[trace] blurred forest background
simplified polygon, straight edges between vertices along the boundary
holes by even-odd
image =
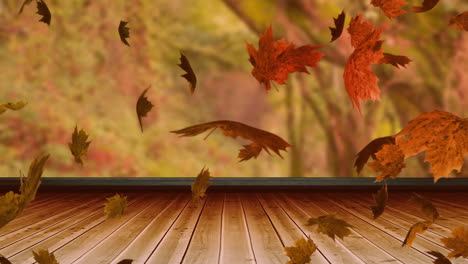
[[[51,27],[39,22],[35,3],[28,5],[22,15],[17,16],[22,0],[0,0],[0,103],[25,99],[29,104],[21,111],[9,111],[0,116],[0,177],[17,177],[38,153],[48,151],[51,155],[44,177],[195,177],[203,166],[207,166],[215,177],[358,177],[352,167],[356,153],[372,139],[397,133],[410,120],[423,112],[436,109],[445,110],[462,117],[468,117],[468,34],[447,25],[451,17],[467,9],[468,3],[462,0],[441,1],[429,13],[408,13],[391,20],[366,0],[353,1],[341,0],[135,0],[92,1],[88,0],[46,1],[52,14]],[[330,25],[344,7],[347,14],[345,28],[351,16],[362,13],[366,19],[383,28],[384,52],[407,56],[413,60],[406,68],[397,69],[389,65],[374,65],[373,69],[380,79],[381,101],[364,103],[362,116],[354,109],[344,87],[342,75],[345,63],[352,50],[346,29],[340,39],[330,44]],[[297,73],[291,74],[285,86],[266,92],[250,73],[252,67],[248,61],[246,41],[258,48],[258,37],[271,23],[275,38],[284,38],[297,44],[325,45],[320,51],[325,53],[317,69],[310,69],[311,74]],[[194,138],[180,138],[168,131],[220,119],[239,121],[277,134],[295,146],[284,153],[284,160],[262,152],[257,160],[238,163],[237,154],[243,141],[226,138],[218,130],[205,141],[201,135]],[[89,133],[92,141],[83,168],[75,163],[67,145],[76,124]],[[150,85],[147,97],[156,105],[144,121],[145,132],[141,134],[135,111],[138,95]],[[430,177],[429,166],[421,154],[410,159],[400,177]],[[185,72],[178,67],[180,50],[187,56],[198,78],[197,90],[191,96],[186,80],[179,76]],[[117,31],[120,20],[128,21],[130,29],[129,48],[121,43]],[[367,167],[359,177],[377,176]],[[467,162],[461,174],[451,176],[468,177]],[[420,5],[422,1],[409,0],[410,5]]]

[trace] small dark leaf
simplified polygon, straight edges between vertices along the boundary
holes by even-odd
[[[388,200],[388,191],[386,183],[376,194],[373,194],[373,197],[376,203],[376,205],[375,206],[371,206],[371,211],[372,209],[374,219],[376,219],[383,213]]]
[[[0,264],[12,264],[12,262],[11,262],[6,258],[4,256],[0,255]]]
[[[186,72],[185,74],[181,75],[183,77],[189,82],[190,86],[190,90],[192,94],[194,93],[196,86],[197,79],[195,75],[187,58],[181,53],[181,55],[180,59],[181,63],[177,65],[181,68]]]
[[[49,9],[46,4],[43,0],[38,0],[37,3],[37,14],[44,16],[38,21],[48,24],[50,27],[51,18],[51,14]]]
[[[120,261],[116,264],[132,264],[133,260],[131,259],[125,259]]]
[[[136,110],[140,126],[142,132],[143,132],[142,117],[146,117],[147,113],[151,111],[151,109],[155,106],[147,99],[149,98],[145,97],[146,92],[150,89],[151,86],[150,86],[142,92],[142,93],[139,97],[136,106]]]
[[[126,39],[130,37],[129,28],[125,26],[129,23],[125,21],[120,21],[120,23],[118,29],[119,35],[121,40],[125,45],[130,46]]]
[[[430,10],[437,4],[439,0],[424,0],[422,6],[415,6],[411,7],[412,11],[416,13],[429,11]]]
[[[406,56],[394,55],[387,53],[383,53],[384,57],[378,62],[381,64],[390,64],[397,68],[400,66],[407,68],[404,66],[412,61],[407,57]]]
[[[340,15],[336,18],[332,18],[334,19],[335,28],[329,27],[330,30],[332,35],[332,38],[330,42],[332,42],[339,38],[341,35],[344,27],[345,17],[346,16],[344,10],[339,14]]]
[[[452,264],[452,262],[442,254],[440,252],[434,251],[427,251],[427,253],[437,258],[437,259],[434,260],[433,264]]]
[[[428,200],[424,197],[415,193],[413,193],[413,195],[410,200],[420,205],[422,212],[433,221],[435,221],[438,217],[439,219],[439,214],[437,210],[433,204]]]

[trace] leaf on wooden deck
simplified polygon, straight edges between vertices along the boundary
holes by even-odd
[[[375,206],[371,206],[371,209],[373,213],[373,218],[376,219],[383,213],[388,200],[388,193],[387,184],[386,184],[375,194],[373,194],[373,197],[376,203],[376,205]]]
[[[131,259],[124,259],[120,261],[116,264],[132,264],[133,262],[133,260]]]
[[[10,262],[7,258],[0,254],[0,264],[12,264],[12,262]]]
[[[195,182],[191,184],[192,199],[194,203],[198,205],[200,198],[202,198],[206,196],[206,191],[209,186],[212,183],[208,182],[211,178],[210,174],[208,169],[203,168],[196,178]]]
[[[32,251],[34,256],[35,261],[39,264],[59,264],[59,263],[56,259],[53,253],[49,253],[49,250],[39,249],[38,252]]]
[[[122,216],[127,207],[127,197],[119,194],[115,194],[114,196],[106,198],[108,202],[106,203],[105,204],[104,210],[107,214],[107,218],[114,218],[118,216]]]
[[[439,214],[436,208],[432,203],[432,202],[427,199],[419,194],[413,193],[413,195],[410,200],[420,205],[422,212],[433,221],[435,221],[438,217],[439,219]]]
[[[311,259],[311,255],[317,250],[317,248],[313,241],[312,241],[310,237],[307,237],[307,240],[302,237],[301,238],[295,241],[295,246],[289,247],[285,247],[284,249],[286,253],[286,255],[291,259],[286,263],[289,264],[303,264],[310,263]]]
[[[427,251],[427,253],[435,257],[437,257],[436,258],[433,263],[434,264],[452,264],[452,262],[441,253],[436,251]]]
[[[468,256],[468,227],[464,226],[460,226],[453,229],[452,230],[452,236],[447,238],[442,238],[440,239],[444,244],[445,247],[452,250],[448,255],[447,257],[450,258],[454,257],[456,258],[460,257],[467,258]]]
[[[408,232],[402,245],[402,247],[406,245],[406,246],[411,247],[411,246],[414,241],[416,237],[416,234],[420,233],[420,234],[427,230],[429,226],[434,222],[430,221],[422,221],[424,222],[419,222],[413,225]]]
[[[346,236],[349,236],[351,233],[351,229],[349,229],[352,225],[343,220],[338,218],[333,214],[326,215],[320,216],[316,218],[309,218],[307,225],[318,225],[317,231],[325,234],[334,240],[336,236],[342,239]]]

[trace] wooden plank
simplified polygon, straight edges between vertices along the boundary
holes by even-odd
[[[284,247],[289,246],[295,246],[295,241],[301,237],[306,238],[307,234],[300,229],[289,217],[284,211],[277,203],[274,199],[270,199],[263,197],[267,195],[273,195],[270,193],[267,194],[257,194],[257,197],[273,225],[281,240]],[[311,263],[318,264],[322,264],[329,263],[326,259],[320,249],[316,249],[318,250],[311,256]]]
[[[98,213],[85,218],[77,223],[61,231],[33,246],[14,255],[9,258],[12,263],[32,263],[34,260],[31,252],[32,250],[36,251],[40,249],[49,249],[50,252],[53,252],[69,243],[75,239],[85,234],[89,231],[97,228],[106,221],[106,213],[101,209]],[[141,194],[137,196],[132,194],[128,194],[128,208],[125,214],[130,214],[135,211],[141,209],[142,203],[143,205],[149,196],[145,194]],[[86,240],[83,244],[87,245]]]
[[[255,194],[241,194],[241,203],[245,214],[247,227],[249,231],[253,252],[257,263],[263,263],[267,264],[272,263],[285,263],[290,259],[285,255],[283,245],[270,220],[264,211]]]
[[[329,238],[322,235],[318,234],[312,226],[307,225],[308,219],[315,216],[309,214],[303,210],[304,208],[303,204],[294,203],[284,195],[266,195],[265,199],[275,200],[288,215],[303,232],[308,234],[312,233],[311,238],[317,246],[320,251],[330,263],[342,264],[359,263],[364,263],[363,261],[349,250],[341,243],[339,241],[335,242]]]
[[[182,213],[171,227],[148,260],[147,263],[157,263],[163,260],[169,263],[181,263],[189,244],[202,211],[205,210],[206,199],[204,199],[196,206],[191,200],[189,203],[184,209]]]
[[[305,196],[308,201],[306,208],[309,208],[314,206],[321,208],[329,213],[335,213],[337,217],[344,220],[355,227],[352,229],[359,233],[368,240],[394,258],[404,263],[430,263],[433,259],[413,248],[401,247],[403,241],[374,226],[373,224],[363,220],[355,215],[350,213],[337,204],[326,198],[323,198],[323,194],[317,193],[314,194]],[[304,196],[300,197],[304,199]],[[369,253],[368,257],[370,257]]]
[[[220,253],[220,263],[227,264],[255,263],[255,259],[252,250],[250,242],[249,232],[248,232],[242,207],[239,197],[239,194],[233,193],[226,193],[224,204],[222,222],[221,248]]]
[[[154,196],[150,196],[139,202],[134,207],[129,207],[125,214],[120,217],[105,220],[86,232],[55,251],[54,254],[59,263],[72,263],[97,245],[101,241],[107,237],[137,215],[146,208],[151,205]]]
[[[157,247],[164,236],[180,215],[190,201],[191,195],[185,192],[170,205],[149,223],[143,231],[129,244],[127,248],[118,255],[114,260],[131,259],[136,263],[144,263],[149,257],[156,247]]]
[[[182,198],[183,200],[182,194],[172,193],[174,194],[162,194],[152,198],[151,205],[147,207],[136,216],[120,227],[85,254],[78,259],[75,263],[91,263],[96,264],[105,263],[109,263],[121,253],[146,227],[151,221],[167,208]]]
[[[221,234],[222,217],[225,193],[210,193],[207,198],[207,200],[190,242],[182,263],[193,264],[218,263],[220,254]]]

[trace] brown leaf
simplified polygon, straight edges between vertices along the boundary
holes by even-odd
[[[56,259],[53,253],[49,253],[49,250],[39,249],[37,253],[34,250],[33,253],[35,261],[39,264],[59,264],[59,263]]]
[[[400,8],[408,4],[405,0],[371,0],[371,4],[376,7],[379,7],[384,13],[388,18],[393,18],[403,14],[407,12],[403,10]]]
[[[338,15],[338,17],[337,18],[333,18],[334,22],[335,28],[329,27],[329,28],[331,32],[332,38],[330,42],[332,42],[339,38],[341,35],[344,27],[345,17],[346,16],[344,10]]]
[[[317,250],[317,248],[313,241],[308,236],[306,241],[302,236],[301,238],[295,241],[295,246],[291,247],[284,247],[284,248],[286,255],[291,259],[286,263],[289,264],[305,264],[310,263],[311,259],[311,255]]]
[[[21,14],[22,13],[25,6],[30,4],[33,0],[25,0],[21,6],[20,10],[19,10],[18,14]]]
[[[468,11],[464,11],[464,12],[456,16],[451,18],[449,22],[449,25],[455,24],[456,25],[456,29],[461,30],[468,31]]]
[[[278,156],[282,157],[279,151],[282,150],[286,151],[286,148],[293,146],[278,136],[269,132],[249,126],[239,122],[224,120],[216,121],[191,126],[180,130],[170,131],[173,133],[179,134],[182,136],[195,136],[212,128],[212,130],[205,139],[215,130],[218,128],[222,129],[224,135],[236,139],[238,136],[251,141],[256,144],[248,145],[241,149],[238,156],[242,161],[258,156],[259,152],[259,148],[263,149],[269,153],[269,149],[276,153]]]
[[[146,117],[147,113],[151,111],[151,109],[155,106],[147,99],[149,98],[145,97],[146,93],[150,88],[152,86],[150,86],[142,92],[137,101],[136,108],[137,115],[141,130],[143,133],[142,117]]]
[[[383,53],[384,56],[383,57],[379,62],[381,64],[390,64],[397,68],[399,68],[399,66],[405,67],[406,69],[406,64],[410,63],[412,60],[411,61],[408,57],[399,55],[394,55],[387,53]]]
[[[104,211],[107,215],[107,218],[114,218],[118,216],[122,216],[124,213],[127,207],[127,197],[119,194],[115,194],[114,196],[106,198],[107,202],[105,204]]]
[[[403,168],[407,167],[404,162],[404,154],[397,145],[391,144],[387,144],[382,147],[382,149],[376,153],[376,158],[373,162],[367,163],[367,166],[371,168],[374,172],[381,172],[381,173],[374,182],[379,182],[383,180],[387,180],[389,178],[396,178]]]
[[[185,74],[181,75],[183,77],[188,81],[190,86],[190,90],[193,95],[194,92],[196,87],[197,79],[195,73],[194,73],[190,64],[187,58],[181,53],[180,52],[181,56],[180,59],[181,63],[177,65],[181,68],[186,72]]]
[[[411,247],[411,246],[415,239],[417,233],[422,233],[426,230],[427,230],[429,226],[434,222],[431,221],[422,221],[424,222],[419,222],[413,225],[410,229],[402,245],[402,247],[406,245],[406,246]]]
[[[118,29],[118,32],[121,40],[125,45],[130,46],[130,45],[127,41],[127,40],[125,39],[130,37],[129,29],[126,25],[129,23],[126,21],[120,21]]]
[[[133,262],[133,260],[131,259],[124,259],[120,261],[116,264],[132,264]]]
[[[203,168],[196,178],[195,182],[191,184],[192,199],[195,204],[198,204],[200,199],[206,196],[206,191],[207,189],[211,183],[209,182],[208,182],[211,178],[208,168],[206,170]]]
[[[77,130],[77,126],[75,126],[75,129],[72,135],[72,141],[68,144],[71,152],[76,162],[83,166],[83,164],[82,157],[86,155],[87,153],[88,148],[91,142],[92,141],[86,141],[88,140],[88,136],[84,130],[80,129],[79,133]]]
[[[435,221],[438,217],[439,219],[439,214],[437,210],[433,204],[428,200],[424,197],[415,193],[413,193],[413,195],[410,200],[420,205],[422,212],[433,221]]]
[[[37,14],[44,16],[38,21],[43,22],[50,26],[51,18],[51,14],[49,9],[45,2],[42,0],[37,0]]]
[[[433,263],[434,264],[451,264],[453,263],[442,254],[440,252],[434,251],[427,251],[427,253],[435,257],[437,257],[436,258]]]
[[[259,47],[257,51],[252,44],[247,43],[247,50],[250,56],[249,60],[254,67],[251,74],[263,85],[267,91],[271,89],[270,84],[271,81],[275,81],[279,84],[285,84],[285,81],[288,77],[289,73],[296,72],[301,72],[308,73],[306,66],[312,67],[316,67],[323,54],[314,50],[321,48],[321,46],[315,46],[307,45],[296,48],[293,43],[287,43],[283,38],[275,42],[273,38],[272,29],[270,25],[266,30],[264,34],[259,37]]]
[[[20,101],[13,103],[15,102],[9,102],[1,104],[0,105],[0,115],[4,113],[5,111],[10,110],[16,111],[21,109],[28,104],[27,103],[26,101],[20,100]]]
[[[336,218],[335,214],[330,214],[321,216],[317,218],[309,218],[307,225],[318,225],[317,232],[323,233],[327,235],[334,240],[336,235],[341,239],[351,234],[351,229],[348,228],[353,226],[349,224],[345,221],[341,219]]]
[[[454,257],[456,258],[460,257],[467,258],[468,256],[468,227],[464,226],[460,226],[453,229],[452,230],[452,237],[446,238],[441,238],[441,240],[444,244],[445,247],[452,250],[447,257],[450,258]]]
[[[384,145],[389,144],[395,144],[395,138],[392,136],[386,136],[388,137],[383,137],[375,139],[365,146],[357,155],[354,165],[358,174],[361,172],[364,166],[367,163],[368,159],[372,156],[374,160],[375,159],[376,159],[375,153],[377,153]]]
[[[416,13],[429,11],[430,10],[437,4],[439,0],[424,0],[422,6],[415,6],[411,7],[412,11]]]
[[[425,162],[431,162],[431,170],[434,175],[434,182],[443,177],[447,177],[452,170],[460,171],[464,162],[464,158],[468,151],[468,118],[463,119],[447,112],[435,110],[436,111],[423,113],[406,125],[402,131],[395,135],[397,139],[396,141],[406,158],[426,150]]]
[[[387,184],[386,184],[375,194],[373,194],[373,198],[376,203],[376,205],[375,206],[371,206],[371,209],[373,213],[373,218],[376,219],[383,213],[388,200],[388,193]]]
[[[0,264],[12,264],[12,262],[11,262],[5,257],[1,255],[0,256]]]

